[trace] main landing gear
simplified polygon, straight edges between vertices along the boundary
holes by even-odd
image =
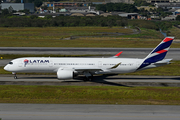
[[[85,80],[88,81],[92,81],[93,80],[93,76],[88,76],[90,77],[86,77]]]
[[[84,81],[92,81],[93,79],[93,75],[89,72],[84,72],[85,77]]]
[[[14,72],[11,73],[14,75],[14,79],[17,79],[16,73]]]

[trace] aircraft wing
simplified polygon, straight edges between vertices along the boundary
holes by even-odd
[[[74,70],[79,72],[88,71],[94,72],[99,71],[105,71],[103,69],[99,68],[85,68],[81,67],[83,68],[73,68]],[[119,63],[115,65],[107,69],[107,70],[110,69],[114,69],[118,67],[121,63]]]

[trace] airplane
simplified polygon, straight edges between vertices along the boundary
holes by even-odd
[[[12,72],[13,75],[14,73],[14,78],[17,79],[16,73],[21,72],[26,72],[24,73],[31,72],[52,72],[57,73],[57,78],[60,80],[72,79],[78,75],[85,75],[86,80],[91,80],[93,79],[93,75],[100,74],[110,74],[129,73],[134,72],[146,69],[158,67],[164,65],[169,64],[172,59],[164,59],[169,49],[171,44],[174,39],[174,37],[166,37],[162,42],[147,55],[144,59],[132,58],[118,58],[118,57],[122,52],[122,51],[115,55],[115,56],[107,58],[91,58],[63,57],[30,57],[18,58],[11,61],[4,68],[4,70]]]

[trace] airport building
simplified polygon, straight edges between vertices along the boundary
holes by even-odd
[[[1,3],[1,9],[9,9],[10,7],[14,8],[12,9],[16,11],[22,10],[25,10],[26,9],[30,11],[32,14],[34,11],[34,3]]]

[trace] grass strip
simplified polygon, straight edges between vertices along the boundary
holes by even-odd
[[[50,39],[46,40],[46,39],[37,40],[37,39],[32,40],[28,40],[20,39],[22,40],[14,39],[10,39],[0,38],[1,39],[0,43],[2,48],[3,47],[88,47],[93,48],[97,47],[118,48],[153,48],[162,41],[163,38],[159,39],[138,38],[130,38],[120,37],[122,38],[114,37],[81,37],[83,38],[79,38],[71,40],[54,40]],[[171,47],[172,48],[179,48],[180,44],[180,43],[173,43]]]
[[[180,88],[178,87],[128,87],[106,86],[33,86],[11,85],[1,85],[0,88],[0,103],[45,103],[50,104],[48,103],[57,104],[117,104],[138,105],[180,105]]]
[[[162,32],[158,31],[152,29],[140,28],[141,30],[142,31],[138,34],[127,35],[123,35],[123,37],[134,38],[143,38],[150,39],[148,38],[155,39],[160,38],[164,38],[164,36],[160,33]]]
[[[157,76],[180,76],[180,61],[172,61],[172,63],[168,65],[163,66],[155,68],[144,70],[132,73],[122,74],[118,74],[121,75],[142,75]],[[32,75],[30,74],[37,75],[48,75],[57,74],[55,73],[18,73],[16,74],[21,74],[30,75],[28,74]],[[8,72],[3,69],[5,67],[1,66],[0,69],[0,74],[13,74],[10,72]]]
[[[131,47],[140,48],[144,47],[147,48],[153,47],[159,43],[164,37],[162,35],[159,31],[157,31],[149,29],[142,29],[140,34],[112,36],[108,36],[108,33],[116,34],[119,33],[130,34],[133,30],[128,28],[124,29],[125,28],[119,28],[97,27],[57,27],[35,28],[31,27],[19,28],[6,28],[0,27],[0,43],[1,47],[118,47],[116,48],[122,47],[126,48]],[[170,47],[178,48],[180,45],[180,43],[172,43],[174,44]],[[68,39],[72,37],[75,37],[75,39]]]
[[[172,26],[174,27],[171,28],[167,31],[166,32],[168,36],[175,36],[176,39],[180,39],[180,29],[176,27]]]

